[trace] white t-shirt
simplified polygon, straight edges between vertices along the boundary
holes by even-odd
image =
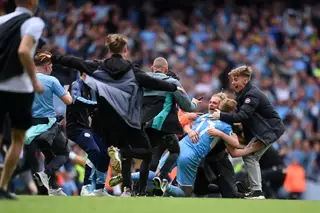
[[[0,91],[16,92],[21,93],[29,93],[33,92],[33,88],[30,77],[29,76],[26,70],[27,69],[24,69],[24,73],[19,76],[15,76],[15,77],[8,79],[4,81],[0,81]],[[21,34],[21,38],[25,35],[31,35],[33,38],[35,42],[34,46],[31,50],[31,55],[34,56],[38,42],[42,34],[45,24],[41,18],[37,17],[31,17],[22,24],[20,30]],[[0,25],[13,18],[23,13],[27,13],[31,15],[33,15],[31,11],[25,8],[21,7],[17,7],[15,11],[6,15],[2,16],[0,16]]]

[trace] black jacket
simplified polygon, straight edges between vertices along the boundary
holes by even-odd
[[[279,139],[284,132],[285,128],[283,123],[279,116],[265,94],[257,87],[253,85],[249,82],[241,92],[237,96],[237,100],[238,104],[237,108],[237,112],[231,113],[225,113],[221,112],[220,120],[224,121],[230,124],[237,123],[241,122],[243,126],[243,130],[246,141],[248,142],[254,137],[261,141],[267,145],[272,143]]]
[[[104,60],[104,61],[88,61],[75,57],[71,56],[54,55],[52,58],[52,63],[57,64],[78,70],[81,72],[85,72],[86,74],[91,75],[96,71],[101,64],[101,62],[103,63],[103,69],[111,75],[114,79],[121,78],[125,74],[132,68],[137,82],[140,87],[149,88],[155,90],[160,90],[169,91],[173,92],[177,90],[177,86],[168,82],[153,78],[148,75],[130,62],[124,59],[119,55],[114,55],[110,58]]]
[[[29,14],[24,13],[17,16],[7,21],[0,26],[0,81],[3,81],[19,75],[23,74],[23,67],[20,61],[18,54],[18,50],[20,45],[21,39],[20,27],[25,21],[31,17]]]
[[[146,90],[145,89],[142,110],[142,122],[146,128],[153,128],[168,134],[183,134],[183,130],[179,121],[178,116],[178,106],[183,110],[187,112],[191,112],[196,109],[197,105],[193,103],[187,94],[179,92],[174,93],[170,93],[162,91]],[[161,72],[155,71],[157,72],[149,73],[150,76],[157,79],[161,79],[174,84],[182,88],[183,88],[176,76],[175,77],[171,71],[171,77]]]
[[[94,109],[97,107],[96,102],[96,97],[95,92],[90,89],[81,79],[77,79],[77,80],[73,82],[69,88],[69,91],[71,95],[73,100],[72,104],[67,106],[66,118],[67,122],[66,129],[68,137],[72,137],[72,135],[78,135],[81,131],[85,129],[89,130],[91,129],[90,125],[89,118],[93,113]]]
[[[160,80],[151,77],[136,67],[129,61],[125,60],[121,55],[113,55],[113,56],[102,61],[86,61],[79,58],[68,56],[53,56],[52,59],[53,64],[58,64],[79,70],[86,73],[89,77],[87,77],[86,82],[92,89],[98,92],[100,98],[102,98],[107,101],[126,123],[131,127],[139,129],[141,128],[141,109],[143,97],[143,92],[142,88],[148,88],[156,90],[161,90],[173,92],[177,90],[177,86],[173,84]]]

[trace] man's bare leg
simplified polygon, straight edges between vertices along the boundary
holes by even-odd
[[[6,155],[4,163],[4,168],[1,175],[0,182],[0,189],[7,190],[9,182],[16,167],[19,161],[21,152],[24,144],[26,131],[25,130],[21,130],[13,129],[12,132],[12,143]]]

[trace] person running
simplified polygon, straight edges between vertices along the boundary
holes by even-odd
[[[107,175],[107,169],[109,165],[109,158],[106,145],[102,141],[101,137],[91,128],[89,117],[95,119],[99,118],[94,118],[94,114],[97,107],[97,103],[96,92],[92,90],[89,86],[84,83],[84,81],[86,74],[82,73],[80,78],[73,82],[69,89],[73,100],[72,104],[67,106],[67,112],[66,121],[67,119],[66,129],[68,138],[75,142],[82,149],[88,154],[88,159],[86,163],[85,170],[84,180],[80,195],[85,196],[93,195],[98,196],[109,196],[108,192],[104,188]],[[95,171],[96,175],[95,190],[92,187],[90,178],[93,170]]]
[[[15,195],[8,192],[8,185],[12,175],[17,165],[24,143],[26,131],[31,125],[31,109],[33,100],[34,92],[42,92],[43,88],[37,79],[35,73],[35,67],[33,59],[38,42],[45,25],[42,19],[36,17],[32,17],[38,5],[38,0],[32,0],[28,1],[22,0],[15,0],[17,7],[14,12],[8,14],[0,17],[0,99],[5,101],[1,103],[0,110],[0,131],[2,130],[2,126],[6,115],[8,114],[11,121],[12,143],[6,155],[4,163],[4,168],[1,174],[0,181],[0,199],[18,199]],[[2,140],[2,133],[0,133],[0,144]]]
[[[54,196],[66,196],[62,189],[57,186],[55,179],[55,174],[60,168],[69,158],[68,140],[62,131],[62,127],[58,124],[53,103],[53,96],[55,95],[61,99],[64,104],[68,105],[72,103],[72,97],[63,87],[59,82],[58,79],[50,75],[52,71],[52,66],[50,58],[44,56],[44,55],[40,53],[35,56],[35,63],[37,72],[36,77],[44,85],[44,92],[40,94],[36,94],[34,100],[32,107],[32,127],[27,130],[25,144],[29,147],[31,143],[35,143],[45,157],[45,170],[34,174],[36,181],[39,186],[43,186],[48,190],[48,194]],[[46,55],[52,55],[48,52],[45,52]]]

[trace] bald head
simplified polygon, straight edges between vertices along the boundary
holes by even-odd
[[[152,71],[154,72],[159,71],[165,74],[168,72],[168,63],[166,59],[162,57],[159,57],[155,59],[152,66]]]

